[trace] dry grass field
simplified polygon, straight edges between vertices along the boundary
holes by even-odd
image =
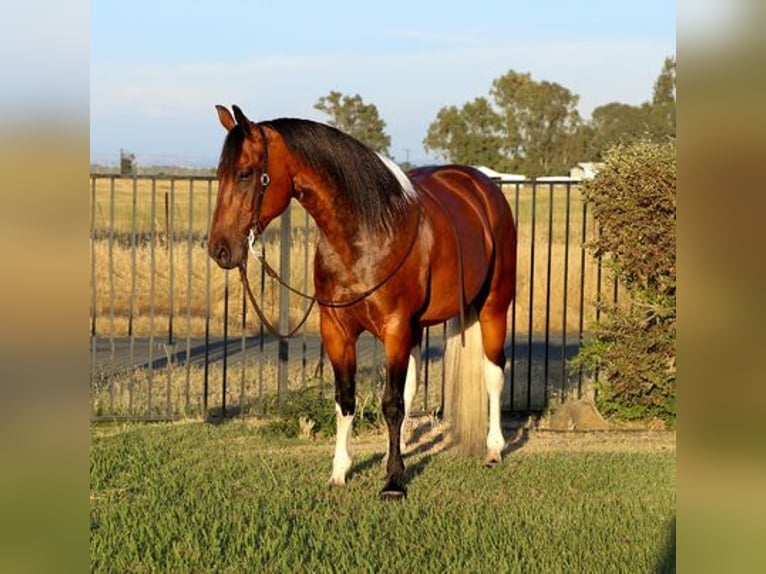
[[[211,334],[221,334],[224,322],[224,299],[228,291],[228,326],[231,334],[242,328],[243,293],[237,273],[225,272],[209,260],[205,248],[205,238],[218,184],[208,178],[165,179],[91,178],[91,271],[92,293],[91,324],[97,335],[138,336],[166,333],[172,320],[175,336],[202,335],[208,320]],[[578,186],[539,184],[504,188],[518,225],[518,269],[516,307],[509,312],[517,333],[544,331],[578,333],[583,306],[582,325],[586,330],[596,315],[598,263],[581,246],[595,235],[595,225],[589,215],[583,226],[583,204]],[[299,204],[292,203],[291,212],[292,234],[290,284],[313,293],[312,276],[314,229]],[[256,294],[263,293],[264,310],[276,319],[278,306],[278,285],[268,277],[261,283],[259,266],[252,260],[250,267],[251,283]],[[279,264],[279,220],[272,223],[264,241],[267,260],[277,269]],[[296,323],[303,314],[305,301],[291,295],[291,320]],[[613,284],[605,268],[601,288],[605,297],[612,298]],[[314,311],[306,326],[310,333],[318,329],[318,313]],[[249,329],[258,328],[248,312]]]

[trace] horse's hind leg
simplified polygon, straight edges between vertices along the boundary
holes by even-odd
[[[403,486],[402,482],[404,471],[404,465],[402,455],[402,434],[405,415],[405,385],[410,364],[410,353],[413,346],[412,333],[409,327],[395,321],[391,322],[399,327],[394,332],[388,331],[384,336],[384,340],[387,363],[387,380],[382,402],[383,412],[388,428],[389,437],[388,448],[388,455],[386,465],[387,477],[386,482],[380,494],[382,499],[396,499],[406,496],[406,491]]]
[[[413,400],[417,390],[417,380],[420,369],[421,361],[421,348],[419,344],[411,349],[409,357],[403,395],[404,407],[404,417],[401,425],[400,444],[400,450],[403,455],[406,452],[407,426]],[[389,455],[389,451],[387,446],[387,451],[383,461],[383,467],[386,469]]]
[[[500,399],[504,381],[504,367],[506,358],[504,348],[507,323],[506,315],[507,305],[504,310],[485,306],[480,313],[480,321],[484,351],[483,365],[485,385],[487,390],[489,405],[489,425],[487,439],[487,455],[485,461],[489,466],[501,462],[501,452],[505,443],[500,424]]]
[[[421,348],[419,344],[412,348],[410,352],[404,390],[404,418],[402,424],[400,444],[402,453],[405,452],[407,432],[406,428],[411,410],[412,403],[417,390],[417,381],[421,363]]]

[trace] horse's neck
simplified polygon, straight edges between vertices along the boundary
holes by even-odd
[[[323,186],[321,181],[313,177],[299,176],[294,177],[293,182],[296,198],[316,223],[320,233],[320,247],[331,250],[347,264],[351,264],[358,256],[358,251],[361,245],[365,243],[366,232],[359,223],[346,203],[330,190]]]

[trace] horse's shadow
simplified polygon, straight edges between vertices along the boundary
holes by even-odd
[[[451,450],[456,446],[446,427],[442,427],[435,430],[431,423],[427,422],[417,425],[412,431],[408,442],[410,446],[403,456],[406,466],[403,482],[406,485],[425,471],[436,455]],[[513,453],[523,448],[530,439],[530,429],[526,425],[515,428],[506,441],[501,453],[504,460]],[[369,470],[376,467],[385,472],[384,464],[385,452],[379,452],[371,455],[353,466],[348,475],[349,480],[355,476],[364,474]],[[429,438],[422,440],[430,433],[434,433]]]
[[[529,427],[525,425],[526,426],[519,427],[515,429],[513,435],[506,439],[504,447],[501,452],[502,457],[505,458],[514,452],[523,448],[530,440],[530,431]]]

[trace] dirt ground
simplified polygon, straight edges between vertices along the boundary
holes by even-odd
[[[504,421],[503,432],[507,442],[502,454],[506,455],[518,450],[529,452],[561,451],[574,452],[676,452],[676,431],[654,430],[638,427],[609,428],[593,430],[554,429],[542,422],[530,420],[520,425],[518,421]],[[446,450],[450,447],[446,425],[427,419],[415,419],[412,423],[406,452],[411,454],[428,452],[434,453]],[[385,436],[380,436],[380,442],[385,445]]]

